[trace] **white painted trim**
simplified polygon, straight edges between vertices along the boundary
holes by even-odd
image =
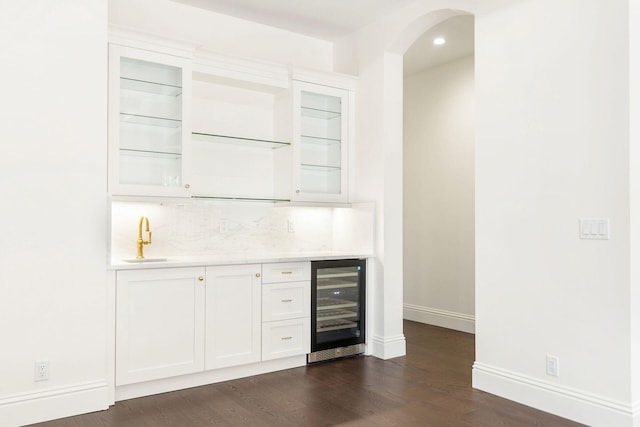
[[[232,57],[204,50],[197,50],[194,55],[194,60],[193,71],[212,76],[238,81],[244,84],[251,83],[270,87],[272,91],[279,89],[285,89],[290,86],[289,71],[286,66],[258,61]]]
[[[116,360],[115,356],[116,350],[116,270],[107,270],[107,322],[107,365],[108,401],[109,407],[115,403],[115,388],[116,366]],[[109,215],[111,215],[111,203],[109,203]],[[111,219],[109,219],[109,226],[111,226]],[[111,236],[111,229],[108,234]],[[111,251],[107,252],[110,256]],[[112,240],[109,237],[109,242]]]
[[[462,313],[453,312],[434,308],[410,304],[405,303],[403,306],[403,318],[409,320],[427,324],[446,328],[473,334],[475,333],[475,316]]]
[[[637,427],[640,419],[640,401],[633,404],[617,401],[601,396],[513,372],[478,362],[474,362],[472,376],[472,384],[474,388],[481,390],[569,419],[595,427]]]
[[[124,400],[190,388],[256,375],[304,366],[306,365],[306,355],[300,355],[291,357],[244,365],[218,369],[146,382],[132,384],[116,387],[115,396],[116,401]]]
[[[371,355],[378,358],[385,360],[406,355],[406,343],[404,334],[389,337],[373,336],[370,348],[371,348]]]
[[[358,81],[358,77],[356,76],[332,72],[325,72],[314,70],[298,68],[292,68],[290,74],[292,80],[305,82],[352,91],[356,90]]]
[[[193,57],[193,53],[197,46],[189,41],[180,40],[164,37],[160,35],[142,31],[138,29],[120,25],[110,24],[108,37],[109,43],[122,45],[185,58],[190,59]]]
[[[103,380],[83,383],[17,394],[0,398],[0,425],[7,427],[24,425],[107,409],[109,396],[108,383]]]

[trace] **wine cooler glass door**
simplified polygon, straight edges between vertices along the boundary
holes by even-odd
[[[313,325],[313,351],[355,344],[364,342],[364,263],[358,260],[351,261],[351,265],[342,265],[345,261],[327,262],[324,266],[318,265],[314,279],[315,289]]]

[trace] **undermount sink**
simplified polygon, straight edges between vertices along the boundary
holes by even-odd
[[[132,263],[137,263],[156,262],[165,262],[169,260],[166,258],[141,258],[139,259],[126,259],[122,260],[125,262]]]

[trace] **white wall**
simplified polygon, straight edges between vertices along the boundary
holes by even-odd
[[[0,2],[0,76],[3,86],[0,114],[3,153],[0,157],[2,208],[0,228],[0,335],[3,339],[0,354],[0,425],[9,426],[107,408],[106,359],[106,68],[107,7],[106,0],[26,0],[18,2]],[[34,383],[34,361],[43,359],[50,361],[50,380]]]
[[[630,63],[629,71],[630,79],[630,110],[629,114],[630,124],[630,154],[629,159],[630,173],[631,210],[630,208],[631,246],[630,259],[635,260],[640,258],[640,168],[632,166],[640,164],[640,16],[640,2],[629,1]],[[640,361],[640,321],[640,263],[631,262],[631,286],[630,303],[632,316],[631,323],[631,342],[632,402],[640,402]]]
[[[629,172],[628,59],[628,24],[627,1],[526,0],[478,17],[476,57],[477,107],[476,183],[477,235],[476,317],[477,337],[474,386],[593,425],[628,425],[632,414],[630,390]],[[578,218],[610,218],[612,239],[605,241],[578,240]],[[560,377],[554,378],[545,374],[545,356],[549,354],[560,357]]]
[[[369,298],[373,314],[370,332],[372,339],[371,354],[384,359],[402,356],[407,352],[402,327],[402,174],[393,173],[402,169],[402,78],[401,74],[390,80],[386,80],[385,71],[388,67],[402,70],[402,55],[384,54],[363,66],[359,78],[359,88],[356,99],[356,140],[355,159],[351,164],[356,170],[354,197],[355,201],[376,201],[375,257],[369,272],[374,278]],[[392,112],[385,113],[384,105],[401,105]]]
[[[404,154],[403,158],[404,206],[404,318],[468,332],[474,332],[475,279],[474,234],[474,162],[474,57],[470,56],[405,77],[404,82]]]

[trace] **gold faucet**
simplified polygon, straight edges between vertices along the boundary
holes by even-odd
[[[143,251],[143,246],[152,243],[152,232],[150,231],[149,222],[148,218],[144,216],[140,218],[138,229],[137,248],[137,254],[136,259],[140,259],[144,258]],[[146,231],[148,234],[148,240],[144,240],[142,237],[142,230],[143,222],[147,223],[146,224]]]

